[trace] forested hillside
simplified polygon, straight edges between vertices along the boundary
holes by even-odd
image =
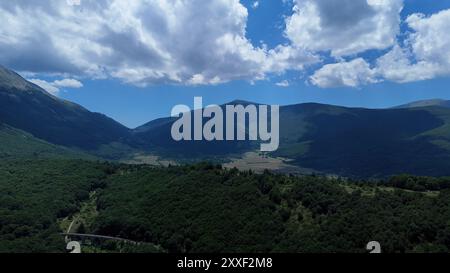
[[[83,212],[86,203],[92,204],[95,213],[83,220],[89,228],[79,227],[80,231],[123,238],[158,246],[157,251],[170,252],[364,252],[367,242],[375,240],[380,242],[384,252],[449,252],[450,243],[450,178],[434,178],[405,175],[397,176],[385,181],[352,181],[313,176],[297,177],[267,173],[261,174],[224,169],[219,165],[203,164],[162,168],[79,161],[44,160],[28,161],[4,161],[0,161],[0,252],[65,252],[65,243],[60,233],[64,231],[61,222]],[[134,248],[120,251],[143,251]]]
[[[45,158],[47,159],[51,158],[68,159],[94,159],[95,157],[80,151],[76,151],[65,147],[52,144],[37,138],[23,131],[4,124],[0,123],[0,160],[11,159],[41,159]]]
[[[399,176],[383,182],[346,181],[315,177],[292,177],[267,173],[260,175],[232,170],[223,170],[220,166],[206,165],[172,167],[167,169],[133,168],[112,176],[106,188],[101,192],[98,203],[100,214],[96,223],[98,233],[119,234],[124,237],[160,244],[173,252],[364,252],[367,241],[378,240],[386,252],[410,252],[447,251],[450,244],[450,203],[449,178],[434,179],[409,176]]]
[[[29,161],[15,161],[1,160],[0,165],[0,252],[61,252],[65,250],[64,238],[58,233],[62,232],[57,224],[58,220],[79,211],[81,202],[89,197],[89,193],[106,174],[106,165],[80,161],[45,160]]]

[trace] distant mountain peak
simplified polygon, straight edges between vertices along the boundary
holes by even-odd
[[[237,99],[235,100],[234,100],[230,102],[223,104],[226,105],[243,105],[256,104],[258,104],[253,102],[242,100]]]
[[[439,99],[431,99],[427,100],[421,100],[398,106],[394,107],[395,108],[410,108],[429,107],[436,106],[441,107],[445,107],[450,108],[450,102],[449,100]]]

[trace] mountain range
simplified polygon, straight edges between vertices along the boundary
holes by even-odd
[[[307,103],[280,107],[280,149],[266,156],[277,158],[281,158],[293,166],[310,169],[320,173],[351,177],[381,177],[402,173],[409,173],[419,175],[442,176],[450,175],[450,101],[440,100],[430,100],[411,103],[388,109],[376,109],[352,108],[312,103]],[[257,150],[258,143],[247,141],[210,142],[206,141],[178,142],[172,140],[170,130],[175,119],[170,117],[152,121],[135,129],[130,129],[100,113],[93,113],[79,105],[53,96],[38,86],[27,81],[13,71],[0,67],[0,157],[22,156],[28,158],[46,155],[99,158],[110,160],[129,160],[138,155],[155,155],[164,158],[181,161],[216,160],[221,162],[242,156],[246,153]],[[247,104],[251,102],[235,101],[228,104]]]
[[[437,99],[433,99],[429,100],[423,100],[417,101],[410,103],[394,107],[395,108],[410,108],[434,106],[447,107],[447,108],[450,107],[450,102],[449,100]]]

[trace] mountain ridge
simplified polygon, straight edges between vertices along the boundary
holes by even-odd
[[[385,109],[372,109],[331,105],[315,103],[300,103],[280,107],[280,148],[267,156],[284,158],[298,167],[345,176],[368,177],[407,173],[422,175],[450,175],[450,108],[437,106],[415,107],[400,107]],[[79,105],[50,95],[41,88],[28,82],[16,73],[5,69],[0,74],[0,122],[28,133],[37,138],[49,143],[79,150],[110,160],[132,159],[135,155],[155,155],[169,159],[193,161],[209,160],[223,162],[258,149],[258,142],[246,141],[194,141],[178,142],[172,139],[171,134],[172,123],[178,118],[169,117],[153,120],[134,129],[130,129],[103,114],[91,112]],[[249,104],[253,102],[239,100],[235,100],[227,104]]]
[[[94,151],[103,145],[128,137],[130,130],[121,124],[103,114],[91,112],[78,104],[55,97],[36,85],[28,82],[15,72],[4,68],[0,70],[0,121],[13,127],[27,132],[38,138],[58,145],[62,145],[68,147]]]
[[[393,107],[394,109],[397,108],[397,109],[402,108],[410,108],[429,107],[443,107],[450,108],[450,100],[438,99],[429,99],[427,100],[423,100],[415,101],[405,104]]]

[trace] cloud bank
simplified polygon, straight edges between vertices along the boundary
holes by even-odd
[[[255,46],[247,37],[246,29],[249,10],[238,0],[140,0],[132,1],[110,0],[84,0],[76,3],[56,0],[40,1],[0,1],[0,15],[2,22],[0,29],[0,63],[25,72],[59,75],[63,78],[87,78],[94,79],[115,78],[127,83],[140,86],[166,83],[188,85],[213,85],[236,80],[258,81],[293,70],[306,74],[312,84],[325,88],[345,86],[355,87],[384,81],[405,82],[430,79],[450,75],[450,36],[446,33],[450,27],[450,9],[432,15],[412,14],[402,20],[401,15],[404,0],[293,0],[293,12],[286,16],[284,29],[280,30],[289,42],[270,48],[264,45]],[[63,84],[32,79],[53,93],[57,93]],[[380,57],[373,59],[363,55],[368,51],[386,52]],[[408,27],[407,32],[402,32],[400,27],[403,22]],[[309,71],[312,64],[316,67],[322,64],[316,71]],[[77,86],[75,82],[65,84]]]
[[[447,29],[450,29],[450,10],[444,10],[430,16],[426,16],[420,13],[409,15],[405,21],[410,30],[401,46],[397,41],[386,54],[376,59],[372,66],[365,60],[360,58],[346,62],[341,62],[334,64],[326,65],[314,73],[310,78],[311,82],[320,87],[358,86],[381,81],[389,81],[402,83],[433,79],[439,77],[450,76],[450,34]]]
[[[310,77],[310,81],[314,84],[321,87],[358,86],[383,81],[390,81],[402,83],[433,79],[439,77],[450,76],[450,37],[447,33],[450,28],[450,10],[445,10],[427,17],[422,14],[413,14],[407,17],[406,22],[411,31],[402,45],[396,43],[386,54],[375,60],[375,64],[371,67],[367,61],[361,58],[346,62],[326,65],[317,71]]]
[[[99,78],[115,77],[127,83],[143,86],[162,83],[197,84],[215,84],[233,80],[257,80],[264,79],[267,73],[283,71],[287,69],[299,69],[308,63],[316,62],[318,58],[307,52],[280,47],[270,50],[260,47],[256,47],[246,38],[247,10],[238,0],[216,0],[212,1],[196,0],[185,1],[173,0],[142,0],[138,1],[104,0],[83,0],[80,5],[68,5],[65,1],[51,0],[47,1],[1,1],[0,6],[0,16],[4,18],[0,32],[0,52],[8,52],[8,54],[0,54],[0,62],[20,70],[38,73],[62,73]]]

